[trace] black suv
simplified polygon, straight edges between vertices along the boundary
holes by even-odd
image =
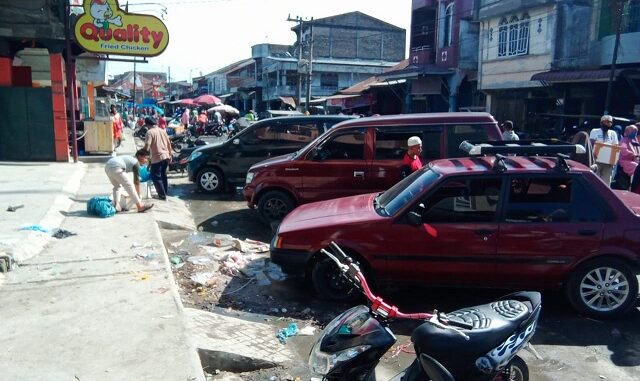
[[[247,171],[254,164],[268,158],[294,152],[312,141],[336,124],[354,117],[348,116],[288,116],[265,119],[257,122],[243,130],[231,139],[219,144],[203,146],[193,151],[189,158],[188,167],[189,180],[195,182],[199,190],[208,193],[214,193],[229,189],[233,185],[244,185]]]

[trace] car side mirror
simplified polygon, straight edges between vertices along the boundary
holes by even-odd
[[[414,226],[418,226],[422,225],[422,217],[419,213],[412,211],[408,213],[407,218],[408,222],[412,225]]]

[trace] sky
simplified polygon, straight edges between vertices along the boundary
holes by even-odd
[[[194,77],[206,74],[243,59],[251,58],[251,46],[262,43],[283,44],[293,44],[297,37],[291,30],[295,23],[286,21],[289,16],[293,18],[316,19],[356,11],[361,12],[410,31],[411,0],[229,0],[129,0],[129,11],[164,17],[163,21],[169,30],[169,46],[160,56],[147,59],[148,63],[136,65],[136,70],[149,71],[171,72],[171,81],[189,80]],[[133,70],[133,63],[107,62],[107,75],[113,75]],[[127,1],[120,0],[122,8]]]

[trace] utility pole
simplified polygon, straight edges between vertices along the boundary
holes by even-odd
[[[287,21],[292,22],[298,22],[298,47],[299,51],[297,67],[298,67],[298,84],[296,94],[297,106],[299,110],[301,110],[302,88],[302,73],[300,73],[300,67],[302,60],[303,53],[302,40],[302,33],[303,21],[301,17],[298,16],[294,19],[292,19],[289,14]]]
[[[168,68],[168,83],[169,97],[169,101],[171,101],[172,95],[171,81],[170,66]]]
[[[75,74],[74,76],[75,66],[73,60],[73,54],[71,48],[71,25],[70,10],[71,12],[70,4],[67,3],[64,8],[64,19],[65,23],[64,27],[65,33],[66,53],[65,66],[67,86],[67,90],[69,98],[69,111],[72,136],[72,154],[74,163],[78,163],[78,155],[77,136],[75,110],[76,106],[76,101],[75,97],[76,87]]]
[[[312,64],[313,56],[313,45],[314,41],[313,34],[313,16],[309,24],[310,26],[309,56],[309,62],[307,68],[307,78],[306,101],[306,110],[308,111],[310,107],[311,89]]]
[[[136,109],[136,62],[136,57],[134,57],[133,60],[134,65],[133,74],[133,92],[132,96],[133,102],[133,114],[137,116]]]
[[[621,31],[622,27],[623,9],[624,0],[616,0],[616,6],[614,18],[614,24],[616,32],[612,61],[608,84],[607,88],[605,106],[604,114],[607,115],[610,113],[611,94],[612,93],[614,80],[615,71],[620,40]]]

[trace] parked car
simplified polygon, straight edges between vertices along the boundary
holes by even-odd
[[[378,283],[395,282],[419,283],[425,285],[533,289],[564,288],[571,305],[584,314],[598,318],[618,316],[634,307],[637,299],[640,258],[640,195],[612,190],[584,165],[568,160],[537,156],[489,156],[437,160],[406,178],[385,192],[360,195],[302,205],[285,217],[271,243],[271,259],[289,274],[309,277],[320,297],[338,299],[347,296],[348,286],[336,276],[330,260],[318,253],[333,240],[348,251]]]
[[[417,135],[423,140],[422,164],[437,159],[465,155],[458,147],[463,140],[498,140],[502,137],[496,121],[489,113],[474,113],[462,112],[382,116],[352,120],[335,127],[301,150],[291,155],[276,157],[253,165],[247,174],[244,195],[250,208],[256,208],[262,221],[268,224],[280,220],[296,206],[310,202],[388,189],[402,178],[402,159],[406,151],[408,138]]]
[[[219,144],[208,145],[194,151],[189,159],[188,170],[189,180],[195,182],[199,190],[208,193],[215,193],[227,189],[233,185],[244,185],[247,171],[251,165],[270,157],[291,153],[299,149],[310,142],[336,124],[353,117],[345,116],[303,116],[301,117],[285,117],[271,118],[259,121],[244,129],[231,139]]]

